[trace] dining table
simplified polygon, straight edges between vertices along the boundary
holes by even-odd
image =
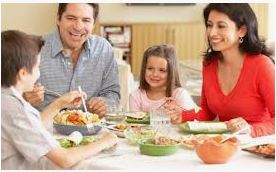
[[[175,170],[199,172],[207,171],[212,172],[239,172],[239,171],[243,172],[247,171],[251,172],[255,171],[270,172],[275,171],[275,159],[261,157],[241,150],[243,148],[261,144],[272,143],[274,144],[275,140],[275,135],[269,135],[271,136],[266,136],[254,138],[250,139],[247,144],[239,147],[237,151],[234,155],[230,160],[223,164],[205,164],[197,155],[194,149],[191,149],[181,145],[181,146],[178,152],[174,154],[166,156],[152,156],[144,155],[140,153],[139,146],[132,143],[126,138],[119,138],[119,141],[116,146],[109,150],[104,151],[87,159],[80,162],[71,169],[78,170],[135,170],[135,171],[139,170],[170,171]],[[184,133],[177,128],[173,126],[175,134],[181,135]],[[100,135],[105,132],[109,132],[107,128],[103,128],[98,135]],[[59,134],[55,133],[56,136],[60,136]]]

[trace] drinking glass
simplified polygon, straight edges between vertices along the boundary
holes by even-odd
[[[170,133],[171,123],[170,117],[167,115],[166,115],[164,111],[160,109],[158,109],[150,112],[150,126],[158,133],[164,135],[168,135]]]

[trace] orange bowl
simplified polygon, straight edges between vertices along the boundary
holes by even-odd
[[[234,138],[229,139],[223,143],[218,143],[225,137],[219,136],[215,136],[217,137],[210,137],[199,143],[195,143],[195,147],[196,153],[198,156],[204,163],[209,164],[221,164],[225,163],[234,155],[237,150],[238,146],[238,139],[234,137]]]

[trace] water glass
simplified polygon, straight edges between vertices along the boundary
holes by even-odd
[[[124,122],[125,118],[125,117],[122,106],[118,105],[120,106],[108,106],[107,110],[107,114],[105,118],[108,123],[113,124],[120,123]]]
[[[168,135],[170,131],[171,123],[170,117],[167,115],[166,115],[164,111],[160,109],[158,109],[150,112],[150,126],[158,133]]]

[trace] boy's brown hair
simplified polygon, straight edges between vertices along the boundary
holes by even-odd
[[[29,73],[32,73],[33,68],[37,62],[37,58],[43,45],[44,45],[44,41],[42,40],[41,36],[29,35],[23,32],[15,30],[9,30],[1,32],[1,82],[2,86],[10,87],[16,84],[16,77],[20,69],[26,68]]]

